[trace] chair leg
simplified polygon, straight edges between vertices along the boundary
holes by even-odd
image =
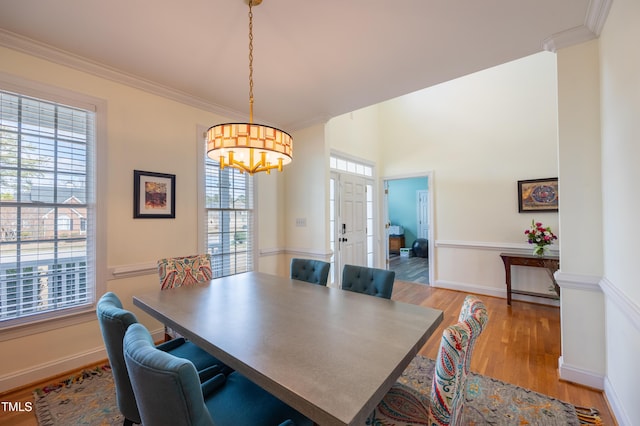
[[[123,424],[123,426],[134,426],[132,425],[137,424],[132,421],[132,420],[125,418]]]

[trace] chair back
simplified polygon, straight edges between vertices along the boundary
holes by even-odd
[[[361,266],[349,265],[344,265],[342,277],[342,289],[366,294],[388,299],[391,298],[395,276],[395,272],[390,270],[386,270]]]
[[[309,259],[292,258],[290,266],[290,278],[320,285],[326,286],[327,284],[330,267],[330,263],[322,261]]]
[[[214,424],[206,407],[197,371],[191,362],[164,352],[155,347],[151,336],[145,327],[140,324],[134,324],[127,330],[124,340],[124,357],[131,379],[133,389],[139,406],[142,423],[146,425],[203,426],[210,426]]]
[[[166,258],[157,261],[158,271],[161,287],[161,289],[165,289],[200,283],[208,281],[212,279],[211,257],[209,253],[182,257]]]
[[[465,389],[466,383],[462,383],[462,364],[465,358],[471,335],[471,331],[467,323],[463,322],[448,327],[444,330],[434,369],[429,409],[429,424],[442,425],[455,425],[459,423],[465,396]]]
[[[98,302],[96,311],[102,335],[105,345],[114,380],[116,392],[116,399],[119,410],[126,419],[134,423],[141,423],[140,415],[125,363],[123,351],[123,339],[128,328],[138,322],[134,314],[123,309],[122,303],[114,293],[108,292],[102,296]]]
[[[470,328],[471,332],[469,347],[466,354],[465,361],[463,365],[463,373],[465,380],[470,368],[471,358],[477,339],[484,330],[488,322],[488,313],[485,305],[480,299],[473,295],[467,295],[463,303],[458,320],[460,322],[467,322]]]

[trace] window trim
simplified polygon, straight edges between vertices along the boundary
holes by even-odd
[[[106,194],[106,164],[100,163],[98,159],[107,157],[107,101],[102,99],[36,81],[30,80],[0,71],[0,89],[14,92],[23,95],[93,111],[95,115],[95,135],[96,141],[92,151],[88,152],[87,161],[91,163],[91,167],[94,171],[94,186],[93,191],[97,194]],[[93,241],[95,265],[95,284],[93,288],[93,303],[77,309],[72,308],[56,314],[55,311],[44,317],[11,325],[3,328],[0,337],[0,342],[71,326],[87,322],[96,319],[95,310],[98,298],[106,292],[107,284],[106,247],[106,224],[105,197],[96,196],[94,201],[95,223],[95,233],[93,237],[89,236]]]
[[[202,253],[206,253],[208,249],[207,232],[207,212],[205,200],[206,198],[206,175],[206,133],[209,127],[199,124],[196,127],[196,151],[198,160],[197,163],[197,177],[198,181],[197,206],[198,210],[197,217],[197,243],[198,251]],[[253,185],[253,222],[252,220],[253,238],[251,252],[253,260],[253,271],[259,270],[258,227],[258,191],[259,179],[254,178]]]

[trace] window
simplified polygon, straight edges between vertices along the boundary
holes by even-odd
[[[254,219],[253,200],[253,178],[247,174],[231,168],[221,170],[218,162],[211,160],[207,157],[205,164],[205,196],[207,249],[211,256],[212,271],[214,278],[246,272],[253,270],[253,223]]]
[[[335,170],[341,172],[346,172],[357,175],[368,177],[373,177],[373,167],[369,165],[363,164],[357,161],[352,160],[343,158],[334,155],[330,155],[330,169]]]
[[[95,151],[96,118],[95,107],[87,106],[82,108],[27,96],[9,91],[0,91],[0,328],[21,324],[87,310],[95,301],[96,266],[94,185],[96,180],[92,159]]]

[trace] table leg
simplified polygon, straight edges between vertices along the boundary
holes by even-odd
[[[511,286],[511,266],[510,262],[505,262],[505,274],[506,278],[507,296],[507,302],[510,307],[512,299]]]

